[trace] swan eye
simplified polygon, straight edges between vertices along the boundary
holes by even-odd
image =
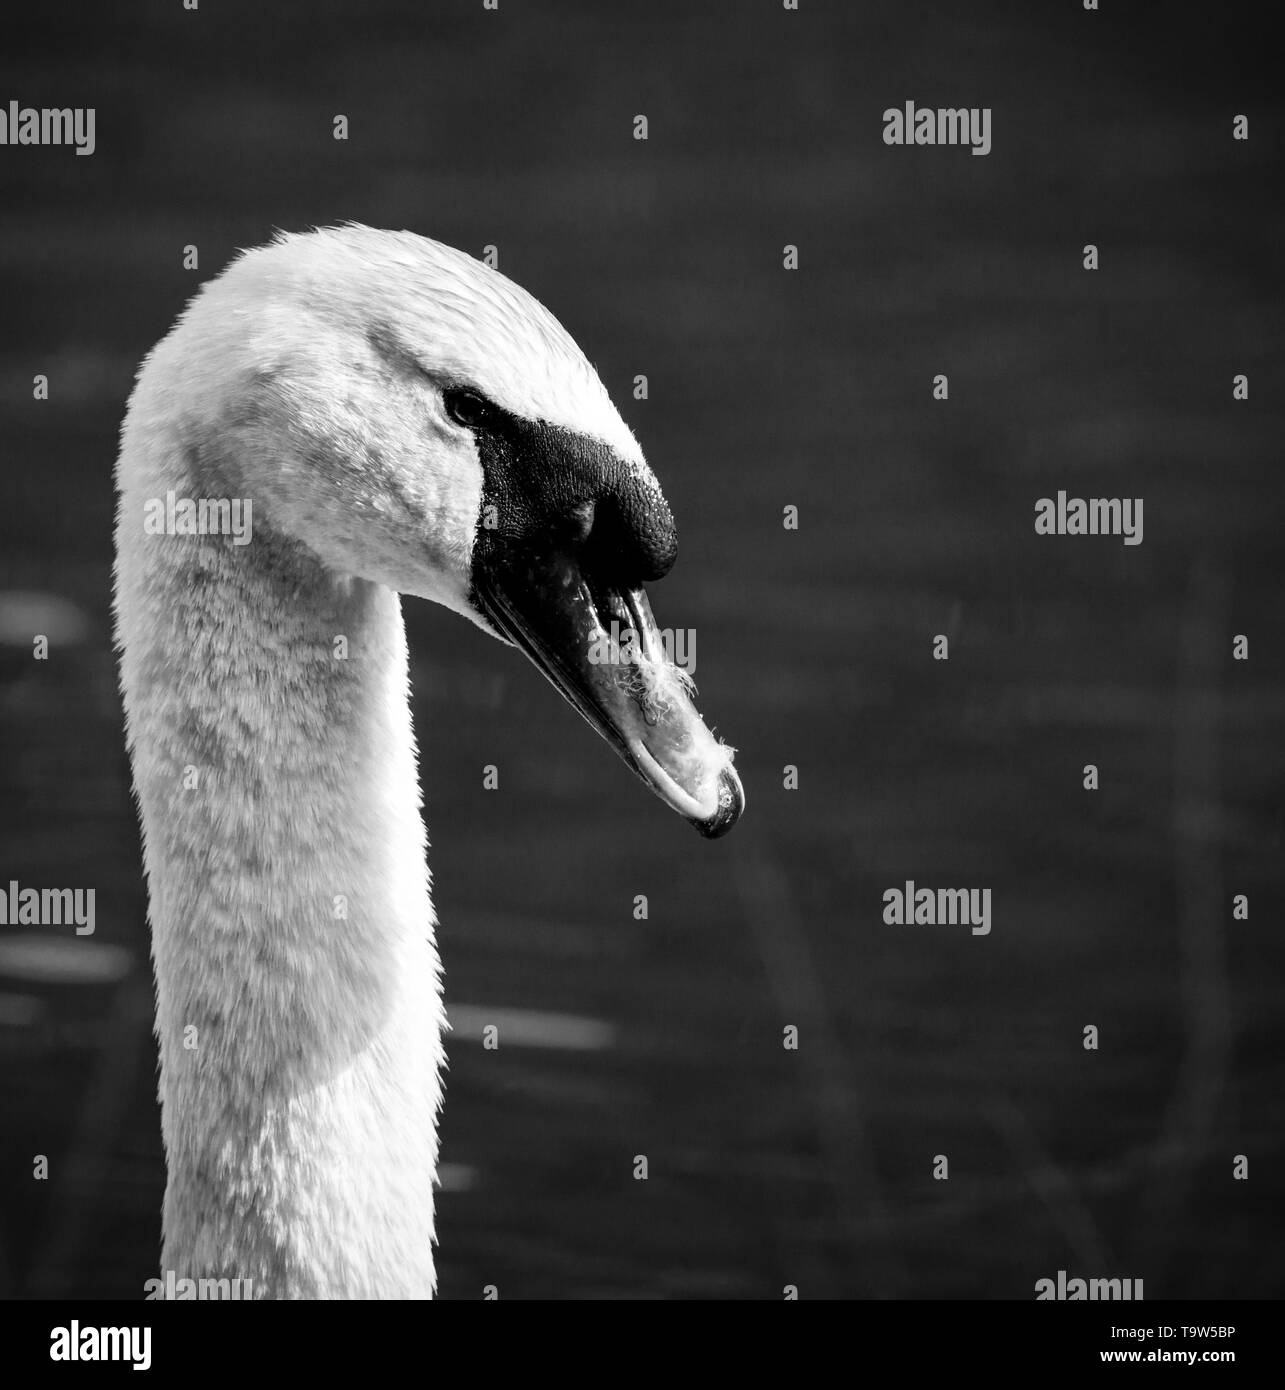
[[[478,393],[469,389],[454,389],[445,393],[444,402],[447,412],[456,423],[466,427],[473,428],[485,423],[491,412],[490,403]]]

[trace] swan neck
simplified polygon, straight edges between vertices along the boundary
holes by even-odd
[[[407,656],[398,596],[381,586],[331,574],[303,549],[258,527],[251,544],[235,545],[227,537],[147,534],[142,525],[146,502],[170,489],[200,497],[200,481],[184,475],[180,455],[127,423],[118,475],[117,615],[128,738],[144,835],[156,988],[161,1100],[168,1172],[162,1275],[250,1279],[256,1297],[425,1297],[433,1292],[433,1182],[442,1018],[414,744],[407,698]]]

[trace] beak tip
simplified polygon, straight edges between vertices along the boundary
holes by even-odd
[[[693,819],[692,823],[704,838],[717,839],[728,833],[738,821],[745,808],[745,793],[739,777],[730,765],[721,770],[718,807],[712,816],[702,820]]]

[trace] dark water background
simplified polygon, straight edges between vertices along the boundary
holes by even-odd
[[[0,880],[97,887],[96,936],[0,928],[0,1295],[138,1295],[158,1264],[162,1182],[144,899],[109,635],[113,457],[133,370],[200,281],[272,232],[349,218],[500,252],[500,268],[550,305],[593,359],[664,483],[683,538],[680,565],[651,595],[661,625],[696,628],[702,711],[740,751],[750,810],[731,838],[710,846],[642,790],[531,668],[453,616],[407,606],[447,998],[464,1023],[450,1041],[440,1221],[443,1296],[736,1296],[1029,1296],[1044,1275],[1143,1277],[1148,1297],[1272,1296],[1285,1289],[1281,989],[1282,513],[1280,91],[1274,59],[1233,7],[824,4],[516,4],[362,3],[47,6],[4,34],[0,102],[97,107],[97,153],[0,147]],[[1035,537],[1032,504],[1062,487],[1075,495],[1145,497],[1145,543]],[[883,925],[882,891],[905,880],[994,889],[993,934]],[[881,112],[906,101],[993,108],[993,153],[885,147]],[[524,1011],[527,1044],[484,1052],[473,1025],[497,1008]],[[31,660],[31,631],[60,633],[47,664]],[[482,791],[483,764],[503,768],[502,793]],[[934,373],[950,374],[950,403],[930,399]],[[930,660],[933,634],[950,635],[949,663]],[[1081,269],[1083,243],[1101,246],[1102,270]],[[1250,662],[1230,660],[1234,633],[1250,636]],[[1232,402],[1233,373],[1250,375],[1250,401]],[[1234,113],[1250,114],[1251,140],[1231,140]],[[1249,921],[1231,921],[1231,894],[1249,895]],[[800,272],[781,271],[784,243],[800,246]],[[35,372],[50,375],[50,401],[30,399]],[[1101,791],[1080,788],[1086,762],[1102,768]]]

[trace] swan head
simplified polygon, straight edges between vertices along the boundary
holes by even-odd
[[[153,358],[183,380],[183,436],[201,457],[201,475],[254,502],[255,526],[308,551],[328,569],[445,604],[523,652],[655,793],[712,838],[731,829],[745,801],[728,749],[711,735],[691,702],[690,682],[667,658],[643,586],[666,575],[678,554],[674,521],[660,486],[590,363],[557,320],[523,289],[464,253],[416,235],[347,226],[294,235],[247,253],[203,289]]]

